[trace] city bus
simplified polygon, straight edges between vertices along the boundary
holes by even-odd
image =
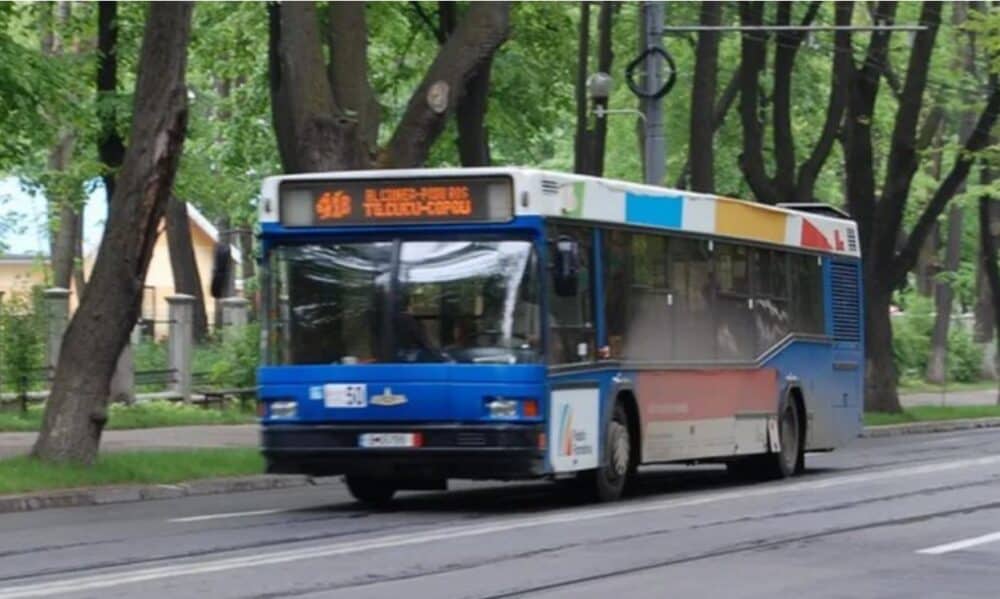
[[[344,476],[351,495],[364,504],[384,505],[401,489],[446,489],[448,479],[564,479],[599,502],[619,499],[642,465],[721,463],[742,477],[783,478],[803,472],[805,453],[832,450],[858,436],[862,421],[864,358],[860,252],[856,223],[824,205],[773,206],[622,181],[522,168],[453,168],[316,173],[269,177],[263,181],[259,210],[262,359],[258,372],[262,449],[269,472]]]

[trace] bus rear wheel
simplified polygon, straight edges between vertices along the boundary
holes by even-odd
[[[728,463],[727,467],[730,472],[739,478],[757,480],[770,480],[786,478],[801,473],[804,468],[804,454],[805,440],[802,433],[804,429],[802,425],[804,417],[796,402],[790,399],[783,403],[778,416],[778,429],[780,448],[778,452],[756,455],[738,459]]]
[[[352,475],[345,476],[347,488],[352,496],[360,503],[373,507],[384,507],[390,503],[397,489],[390,481],[371,477]]]
[[[620,402],[616,402],[612,415],[609,421],[605,432],[606,448],[596,471],[589,473],[593,480],[593,491],[595,499],[602,502],[609,502],[619,499],[624,493],[629,477],[633,475],[636,465],[632,463],[633,457],[632,445],[633,441],[624,405]]]

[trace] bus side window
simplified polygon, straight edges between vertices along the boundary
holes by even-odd
[[[548,298],[549,360],[551,364],[561,364],[591,361],[595,358],[595,344],[591,296],[592,292],[591,273],[592,264],[591,231],[586,228],[561,225],[549,226],[548,239],[555,240],[564,235],[573,239],[579,244],[579,270],[576,294],[567,296],[563,296],[556,293],[550,277]],[[550,258],[550,270],[553,263]]]

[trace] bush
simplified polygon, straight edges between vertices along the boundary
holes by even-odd
[[[42,317],[40,293],[35,292],[31,294],[17,294],[5,298],[0,305],[0,389],[6,388],[21,392],[39,384],[44,378],[45,356],[45,324]]]
[[[933,306],[931,300],[918,295],[906,296],[906,311],[901,315],[892,318],[893,332],[893,345],[894,357],[902,380],[923,380],[930,350],[930,339],[933,326]]]
[[[963,328],[952,326],[949,331],[949,344],[947,358],[947,375],[949,380],[955,382],[977,382],[980,378],[980,367],[982,363],[983,353],[982,349],[974,343],[971,333]]]
[[[217,387],[238,388],[254,387],[256,383],[256,371],[260,358],[260,329],[258,324],[253,323],[241,328],[231,328],[223,331],[221,335],[196,348],[194,358],[194,372],[207,373],[209,385]]]

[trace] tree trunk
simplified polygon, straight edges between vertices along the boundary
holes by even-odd
[[[952,280],[936,280],[935,291],[935,300],[936,314],[931,339],[931,352],[929,357],[926,375],[927,382],[943,384],[947,379],[948,340],[954,294]],[[959,204],[953,204],[949,211],[948,224],[948,239],[944,264],[944,271],[952,275],[956,273],[960,263],[963,228],[963,210]]]
[[[231,297],[235,294],[235,266],[230,253],[230,262],[226,272],[231,273],[225,283],[223,295],[214,302],[214,311],[213,320],[215,331],[221,331],[223,326],[223,307],[220,299],[224,298]],[[232,227],[232,223],[228,216],[224,216],[217,221],[216,225],[219,232],[218,244],[231,246],[233,242]]]
[[[742,150],[738,157],[738,165],[756,200],[764,203],[773,204],[777,202],[777,195],[771,178],[767,175],[764,162],[763,143],[763,127],[759,112],[759,83],[760,73],[764,69],[766,57],[766,33],[758,30],[743,33],[741,43],[740,86],[740,100],[739,107],[742,124]],[[743,2],[739,4],[740,16],[741,26],[756,27],[763,25],[764,5],[760,2]]]
[[[981,250],[981,259],[983,268],[992,296],[993,321],[996,328],[992,334],[996,349],[994,356],[994,373],[1000,368],[1000,336],[1000,267],[998,267],[998,257],[995,231],[991,228],[991,205],[996,213],[995,201],[988,194],[980,197],[978,205],[980,222]],[[1000,388],[998,388],[997,404],[1000,404]]]
[[[733,72],[727,85],[721,96],[716,103],[713,113],[712,128],[714,141],[714,133],[717,132],[724,122],[725,118],[729,111],[739,92],[740,69],[736,68]],[[688,187],[688,182],[691,166],[691,153],[689,149],[687,158],[679,176],[678,177],[674,187],[683,189]]]
[[[866,344],[867,361],[866,372],[865,411],[892,412],[900,412],[900,407],[897,390],[898,372],[892,346],[892,332],[890,314],[890,307],[893,289],[886,285],[868,284],[865,290]]]
[[[590,158],[590,132],[587,123],[589,116],[589,103],[586,82],[589,70],[590,39],[590,1],[582,1],[580,5],[580,15],[577,60],[577,72],[575,89],[576,101],[576,132],[574,146],[574,173],[589,173],[591,169],[588,159]]]
[[[938,261],[939,235],[939,229],[936,225],[928,235],[920,250],[915,268],[916,282],[916,289],[919,294],[925,297],[931,297],[934,292],[936,275],[940,272]]]
[[[598,71],[611,74],[613,59],[613,47],[612,43],[614,2],[608,1],[602,1],[598,19]],[[596,120],[591,138],[590,150],[591,154],[589,162],[592,168],[592,174],[596,176],[603,176],[605,160],[607,131],[608,125],[607,118]],[[605,109],[608,107],[608,99],[596,100],[595,103]]]
[[[187,91],[185,87],[186,48],[189,39],[192,3],[152,3],[149,8],[138,68],[130,140],[118,178],[104,235],[89,285],[66,332],[41,430],[32,455],[50,461],[92,463],[97,454],[101,436],[108,414],[109,384],[117,362],[141,308],[143,284],[180,157],[187,123]]]
[[[254,237],[252,229],[248,227],[239,229],[238,236],[242,262],[242,276],[244,283],[244,297],[250,302],[251,310],[251,318],[254,318],[259,308],[258,303],[258,295],[253,291],[255,287],[249,284],[255,280],[256,273],[255,269],[254,244]]]
[[[329,36],[330,58],[329,67],[330,83],[336,105],[344,112],[345,116],[356,120],[359,141],[363,146],[363,154],[367,163],[373,162],[377,154],[381,110],[368,77],[367,58],[367,28],[364,2],[340,1],[329,3]]]
[[[97,108],[99,128],[97,137],[99,159],[104,169],[103,177],[106,194],[109,202],[114,195],[115,172],[121,167],[125,151],[123,141],[117,129],[116,95],[117,91],[117,42],[118,34],[117,11],[117,2],[107,0],[98,2],[98,54],[97,85]]]
[[[954,297],[953,278],[957,273],[961,259],[964,212],[961,204],[952,204],[948,218],[948,239],[944,264],[944,271],[952,277],[945,280],[936,280],[935,291],[935,302],[936,314],[931,339],[931,346],[926,375],[928,381],[937,384],[944,384],[948,378],[947,363],[949,347],[949,335]],[[970,37],[962,44],[961,55],[954,66],[956,70],[964,70],[971,75],[975,76],[974,49],[973,42]],[[952,4],[952,22],[957,32],[961,30],[967,19],[968,2],[959,1]],[[958,134],[958,139],[960,143],[970,135],[975,124],[975,114],[967,110],[962,114]],[[934,158],[936,174],[935,180],[940,178],[941,164],[941,153],[939,149]],[[964,190],[964,183],[958,192],[959,194]]]
[[[690,111],[690,133],[688,151],[688,159],[690,166],[690,189],[697,192],[714,193],[714,146],[715,118],[714,114],[717,80],[719,41],[719,32],[703,31],[698,33]],[[700,9],[699,24],[703,26],[720,26],[722,19],[722,3],[714,1],[702,1]]]
[[[204,293],[194,251],[186,203],[173,196],[167,202],[166,215],[166,233],[175,293],[191,295],[195,298],[193,310],[193,336],[196,342],[204,340],[208,330]]]

